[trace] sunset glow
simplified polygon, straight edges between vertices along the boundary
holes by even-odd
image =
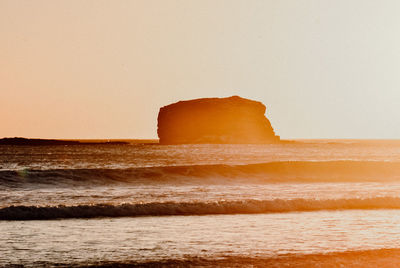
[[[400,116],[400,1],[390,0],[36,0],[0,0],[0,267],[350,267],[400,267],[400,125],[397,121]]]
[[[102,1],[53,1],[49,0],[27,1],[1,0],[0,5],[0,113],[2,117],[1,137],[15,136],[50,138],[157,138],[156,125],[158,108],[177,101],[203,97],[225,97],[236,95],[261,101],[267,106],[267,114],[277,133],[283,138],[399,138],[400,126],[392,120],[400,117],[399,102],[400,76],[396,73],[400,66],[400,39],[398,33],[400,3],[396,1],[329,0],[271,1],[206,0],[202,1]]]

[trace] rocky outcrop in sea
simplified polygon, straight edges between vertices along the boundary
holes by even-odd
[[[160,109],[158,116],[158,129],[157,131],[161,144],[188,144],[205,143],[238,144],[273,143],[279,142],[280,138],[275,133],[270,122],[265,115],[266,109],[265,105],[260,102],[239,97],[238,95],[226,98],[206,98],[182,101],[165,106]]]

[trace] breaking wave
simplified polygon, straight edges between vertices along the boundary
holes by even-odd
[[[143,268],[148,267],[154,268],[155,267],[310,267],[366,267],[370,268],[383,267],[400,267],[400,257],[399,259],[400,249],[394,248],[383,248],[379,249],[340,251],[324,253],[302,254],[282,254],[270,257],[266,256],[212,256],[207,258],[194,256],[188,256],[182,259],[169,259],[159,260],[137,261],[121,261],[119,262],[105,261],[91,265],[86,262],[83,264],[57,264],[58,266],[79,267],[139,267]],[[56,266],[51,263],[44,263],[44,266]]]
[[[123,169],[82,169],[24,170],[18,171],[0,170],[0,186],[16,187],[27,184],[47,184],[59,186],[66,186],[78,184],[141,183],[190,183],[199,181],[209,183],[232,180],[236,182],[243,180],[247,182],[343,182],[390,181],[400,181],[400,162],[358,161],[344,161],[288,161],[241,165],[202,165],[146,167]]]
[[[0,220],[46,220],[62,218],[88,218],[111,217],[163,216],[180,215],[202,215],[225,214],[247,214],[270,213],[297,212],[328,210],[374,209],[400,209],[400,198],[390,197],[375,197],[377,198],[359,199],[332,199],[328,200],[306,199],[300,199],[284,200],[280,199],[270,200],[219,201],[217,202],[163,202],[113,205],[107,204],[87,205],[65,206],[45,206],[41,207],[33,206],[13,206],[5,207],[0,209]]]

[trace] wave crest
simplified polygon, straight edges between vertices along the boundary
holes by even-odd
[[[112,205],[108,204],[85,205],[69,206],[46,206],[42,207],[32,206],[13,206],[5,207],[0,209],[0,220],[45,220],[63,218],[87,218],[110,217],[162,216],[179,215],[201,215],[224,214],[248,214],[267,213],[298,212],[328,210],[370,209],[400,209],[400,198],[390,197],[376,197],[378,198],[360,199],[332,199],[328,200],[306,199],[300,199],[284,200],[280,199],[270,200],[219,201],[217,202],[189,202],[185,203],[167,202]]]
[[[400,162],[349,161],[288,161],[241,165],[203,165],[147,167],[124,169],[65,169],[43,170],[0,171],[0,186],[13,187],[29,184],[46,184],[58,186],[65,186],[85,184],[134,183],[179,183],[204,182],[208,183],[217,182],[221,179],[225,182],[231,180],[237,181],[241,179],[247,182],[343,182],[390,181],[400,181]]]

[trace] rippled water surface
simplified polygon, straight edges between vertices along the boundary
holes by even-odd
[[[294,144],[270,145],[178,145],[174,146],[142,145],[64,146],[44,146],[40,147],[24,146],[0,146],[0,170],[19,170],[29,168],[37,169],[88,168],[123,168],[156,166],[215,164],[219,163],[228,164],[241,164],[280,161],[297,161],[350,160],[400,161],[400,142],[365,142],[348,141],[344,142],[323,142],[307,143],[301,142]]]
[[[119,185],[95,187],[59,188],[30,189],[0,190],[0,208],[9,206],[9,204],[30,206],[33,205],[68,205],[91,204],[112,204],[135,203],[164,202],[201,202],[227,200],[269,200],[280,199],[287,200],[303,198],[304,199],[320,200],[329,199],[357,199],[381,197],[391,197],[395,198],[399,197],[400,189],[400,183],[377,183],[372,182],[368,183],[326,183],[296,183],[274,184],[251,184],[229,185],[220,184],[214,185],[188,185],[184,186],[164,185],[162,187],[155,185],[136,185],[132,186],[128,185]]]
[[[95,263],[99,261],[113,261],[126,262],[132,260],[141,261],[171,259],[187,259],[191,257],[219,258],[229,256],[241,256],[264,257],[291,253],[300,254],[338,251],[359,250],[400,247],[400,210],[370,210],[366,211],[355,210],[349,211],[288,213],[245,215],[189,216],[122,218],[111,219],[39,221],[23,222],[3,222],[0,226],[0,231],[3,235],[0,244],[0,263],[30,264],[40,261],[54,263]]]
[[[315,253],[358,251],[395,248],[400,248],[400,142],[366,141],[319,141],[276,145],[196,145],[162,146],[158,145],[60,146],[27,147],[23,146],[0,146],[0,265],[11,264],[37,265],[74,264],[84,265],[108,261],[121,263],[168,260],[181,260],[200,257],[212,260],[229,257],[273,257],[288,253],[300,255]]]

